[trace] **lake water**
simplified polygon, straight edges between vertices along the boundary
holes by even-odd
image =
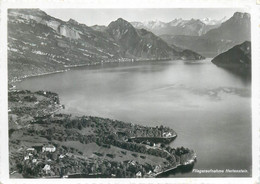
[[[16,84],[18,89],[26,89],[34,91],[39,90],[48,90],[59,93],[61,99],[61,103],[65,105],[66,111],[71,113],[98,116],[121,120],[151,126],[162,125],[171,127],[177,132],[178,136],[176,140],[171,145],[175,147],[182,146],[193,149],[197,154],[197,161],[193,169],[247,169],[247,173],[200,174],[193,172],[182,174],[171,175],[168,177],[185,177],[192,176],[196,177],[225,176],[251,176],[251,84],[243,80],[237,76],[212,64],[209,59],[197,62],[169,61],[126,63],[116,63],[96,66],[77,68],[64,73],[55,74],[38,77],[30,78]]]

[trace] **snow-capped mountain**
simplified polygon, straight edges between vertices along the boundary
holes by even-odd
[[[210,57],[214,57],[219,54],[226,51],[236,45],[240,44],[245,41],[251,41],[251,33],[250,29],[251,25],[250,14],[239,12],[235,12],[232,17],[225,21],[219,26],[215,28],[210,30],[206,33],[200,36],[182,35],[174,35],[170,34],[160,36],[169,44],[173,44],[179,47],[187,49],[191,49],[206,56]]]
[[[184,20],[181,18],[177,18],[173,20],[168,23],[168,25],[173,26],[183,26],[187,21],[188,23],[188,20]]]
[[[143,28],[153,32],[154,34],[159,35],[165,35],[163,34],[172,35],[184,35],[195,36],[199,36],[206,33],[208,31],[219,26],[222,22],[211,19],[205,19],[203,23],[203,21],[199,19],[195,19],[185,20],[181,18],[177,18],[167,23],[160,21],[156,20],[158,21],[137,22],[131,22],[132,25],[136,28]]]
[[[135,28],[142,29],[147,29],[147,28],[151,30],[152,29],[162,28],[166,26],[168,24],[161,21],[155,20],[156,21],[152,21],[136,22],[131,22],[131,23]]]
[[[151,29],[156,28],[162,28],[166,26],[166,22],[165,24],[164,22],[157,20],[153,21],[145,21],[144,24],[146,27],[150,27]]]
[[[207,25],[219,25],[226,21],[227,19],[226,15],[225,17],[221,18],[223,19],[218,20],[206,17],[206,18],[201,19],[202,22]]]

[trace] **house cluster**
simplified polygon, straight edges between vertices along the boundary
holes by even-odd
[[[52,145],[47,145],[45,146],[38,146],[30,147],[26,149],[26,155],[24,157],[24,161],[29,160],[31,160],[31,162],[37,164],[39,162],[41,162],[41,159],[38,159],[33,156],[38,152],[39,153],[41,149],[41,153],[48,152],[52,153],[56,151],[56,147]],[[47,163],[43,168],[43,171],[47,174],[51,171],[51,167],[49,163],[53,160],[49,159],[48,158]],[[63,158],[66,156],[64,155],[60,155],[59,158]]]
[[[24,160],[28,160],[32,158],[33,158],[33,152],[34,153],[36,151],[35,148],[27,148],[26,151],[28,153],[24,156]],[[34,161],[35,163],[35,160],[33,159]]]
[[[137,178],[140,178],[144,176],[147,177],[152,177],[156,175],[157,173],[162,172],[163,169],[161,165],[156,165],[153,170],[149,170],[149,172],[145,173],[141,173],[143,172],[139,171],[135,174]],[[128,164],[134,166],[135,166],[139,163],[135,162],[137,161],[132,160],[128,161]]]
[[[41,147],[42,152],[51,152],[49,153],[54,152],[56,151],[56,147],[52,145],[48,145],[46,146],[37,146],[31,147],[26,149],[26,153],[27,153],[25,157],[24,156],[24,160],[28,160],[30,157],[34,157],[32,156],[39,151]]]

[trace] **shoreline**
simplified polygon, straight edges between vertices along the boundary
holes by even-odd
[[[180,163],[176,165],[176,166],[165,170],[158,173],[156,173],[155,177],[159,177],[159,176],[167,173],[178,169],[183,169],[179,167],[186,167],[193,166],[195,162],[197,157],[195,152],[193,156],[193,157],[187,161],[185,163],[181,164]]]
[[[42,73],[38,74],[28,75],[23,76],[16,79],[12,79],[10,82],[8,79],[8,84],[12,84],[17,82],[21,82],[23,80],[30,78],[43,76],[48,75],[70,71],[71,69],[84,67],[88,67],[100,65],[106,64],[119,63],[126,63],[143,62],[161,61],[172,61],[170,60],[176,61],[180,60],[184,62],[187,61],[199,61],[207,59],[190,60],[174,59],[167,58],[163,58],[165,59],[133,59],[125,60],[107,61],[96,62],[91,64],[91,63],[86,64],[70,65],[66,65],[62,66],[65,68],[63,70],[59,70],[55,71]]]
[[[166,173],[174,171],[178,169],[183,169],[180,167],[189,167],[194,165],[196,158],[196,154],[193,159],[190,159],[188,163],[181,164],[179,163],[175,166],[160,172],[151,174],[152,175],[146,175],[145,178],[155,178],[160,177],[160,175],[166,174]],[[81,173],[74,173],[76,174],[72,174],[64,176],[63,178],[79,178],[75,176],[83,176],[87,174]],[[92,178],[90,177],[78,177],[81,178]],[[97,173],[97,175],[102,175],[101,173]],[[91,175],[95,177],[95,174],[93,174]],[[88,176],[90,176],[89,174]]]
[[[40,73],[42,74],[28,75],[24,76],[16,80],[13,80],[7,82],[10,84],[12,84],[17,82],[21,82],[22,80],[30,78],[43,76],[48,75],[59,73],[61,73],[69,71],[71,69],[67,69],[65,70],[61,70],[50,72]]]
[[[66,69],[60,70],[59,70],[51,72],[47,72],[38,74],[30,75],[26,75],[19,78],[8,81],[9,84],[12,84],[17,82],[21,82],[23,80],[30,78],[42,76],[49,75],[53,74],[66,72],[71,70],[71,69],[83,67],[93,66],[105,64],[116,63],[127,63],[136,62],[149,61],[147,62],[154,61],[166,61],[171,59],[154,59],[144,60],[146,59],[138,60],[134,60],[130,59],[132,60],[119,61],[101,62],[95,62],[91,64],[91,63],[86,64],[70,65],[66,65],[62,66]]]
[[[139,137],[152,140],[158,138],[160,143],[168,140],[172,140],[177,136],[174,130],[166,127],[162,127],[159,129],[155,127],[148,127],[137,124],[133,125],[132,123],[119,121],[100,117],[85,116],[81,117],[74,117],[69,114],[59,114],[58,112],[62,109],[58,99],[58,94],[44,91],[40,93],[27,91],[16,92],[14,91],[11,99],[13,99],[13,104],[11,113],[16,114],[20,112],[15,109],[17,103],[23,107],[32,106],[36,107],[34,111],[30,111],[30,116],[34,117],[34,121],[28,122],[31,124],[36,124],[45,128],[41,129],[47,131],[47,127],[51,125],[56,126],[60,126],[61,123],[65,129],[74,130],[76,132],[80,131],[82,128],[91,129],[92,125],[96,127],[101,123],[105,124],[107,128],[104,132],[110,131],[115,132],[103,139],[91,139],[81,134],[72,134],[78,136],[73,136],[65,141],[77,141],[85,145],[92,142],[102,147],[102,145],[108,145],[116,147],[116,149],[125,149],[129,154],[124,158],[127,163],[126,167],[130,167],[132,165],[137,165],[143,168],[145,163],[138,163],[133,157],[134,163],[128,161],[130,153],[134,156],[133,154],[138,155],[146,155],[143,159],[152,156],[158,157],[159,161],[151,166],[150,171],[145,171],[143,177],[156,177],[173,170],[181,166],[189,165],[193,163],[196,157],[196,153],[192,150],[182,148],[178,151],[171,147],[170,146],[168,151],[166,148],[158,147],[154,145],[146,147],[145,144],[136,142],[128,142],[127,138]],[[49,165],[49,161],[44,158],[44,153],[36,151],[38,152],[31,154],[30,162],[34,157],[32,156],[39,154],[38,156],[45,165]],[[59,144],[54,141],[59,140],[60,135],[64,136],[66,133],[61,131],[51,138],[52,142],[51,144],[56,145],[57,149]],[[39,95],[49,99],[48,103],[36,103]],[[159,134],[164,137],[157,137],[149,136],[150,134],[143,135],[142,132],[146,132],[147,128],[151,130],[153,135]],[[39,136],[38,132],[31,129],[28,135],[33,136]],[[36,95],[34,100],[24,101],[24,97]],[[51,162],[53,163],[52,168],[60,168],[55,159]],[[78,152],[72,152],[76,155],[78,154],[83,155],[84,151],[78,149]],[[38,115],[37,108],[43,110],[45,114]],[[44,133],[44,131],[40,134],[48,140],[49,135]],[[24,149],[23,156],[27,160],[26,155],[28,155],[27,149]],[[16,165],[9,171],[12,173],[17,170]],[[167,159],[169,164],[161,162],[163,158]],[[69,156],[65,159],[64,164],[69,162],[65,160],[70,159],[70,155],[66,155]],[[116,158],[125,154],[118,152]],[[81,171],[79,172],[74,172],[78,174],[84,171],[79,169],[74,171]],[[102,164],[111,160],[103,159]],[[27,165],[27,162],[18,161],[22,164]],[[27,129],[25,129],[23,135],[27,135]],[[23,103],[20,103],[14,99],[22,100]],[[20,160],[19,154],[14,159]],[[26,126],[27,121],[25,120],[22,125]],[[67,153],[71,153],[67,149],[63,149]],[[132,173],[129,171],[135,178],[136,172]],[[82,139],[89,141],[87,142],[81,142]],[[111,162],[120,162],[116,159]],[[62,123],[66,119],[67,124]],[[81,122],[81,128],[79,128],[79,122]],[[138,134],[135,130],[141,130]],[[57,173],[51,177],[57,177]],[[100,134],[93,134],[94,136],[98,136]],[[28,112],[23,112],[24,116]],[[17,143],[12,143],[14,147]],[[59,151],[64,148],[59,147]],[[49,109],[50,104],[53,108]],[[117,135],[116,138],[111,135]],[[27,139],[21,141],[27,142]],[[78,125],[74,123],[78,121]],[[20,94],[19,98],[16,96]],[[27,146],[30,148],[34,146]],[[37,104],[43,104],[40,106]],[[167,137],[166,135],[172,135]],[[43,176],[47,176],[44,173]],[[87,175],[84,175],[87,179]],[[13,128],[15,129],[15,124]]]
[[[155,143],[157,142],[158,143],[164,143],[168,144],[174,141],[177,137],[177,133],[175,132],[173,133],[175,134],[168,137],[131,137],[128,139],[132,140],[147,141],[151,141]]]

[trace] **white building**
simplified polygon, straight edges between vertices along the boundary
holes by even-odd
[[[51,168],[50,169],[50,165],[46,164],[43,169],[43,172],[44,170],[47,174],[49,172]]]
[[[43,146],[42,148],[42,152],[46,152],[44,151],[49,152],[55,152],[56,151],[56,147],[52,145],[48,146]]]
[[[161,166],[159,165],[157,165],[154,170],[155,173],[157,173],[161,171]]]
[[[27,151],[35,151],[35,149],[33,148],[27,148]]]
[[[172,135],[172,133],[170,132],[164,132],[163,135],[163,137],[171,137]]]
[[[136,163],[133,159],[132,161],[129,161],[128,164],[130,164],[134,166],[136,165]]]
[[[138,177],[142,177],[142,174],[140,170],[137,174],[136,172],[136,176]]]
[[[61,154],[59,157],[61,159],[65,157],[66,156]]]

